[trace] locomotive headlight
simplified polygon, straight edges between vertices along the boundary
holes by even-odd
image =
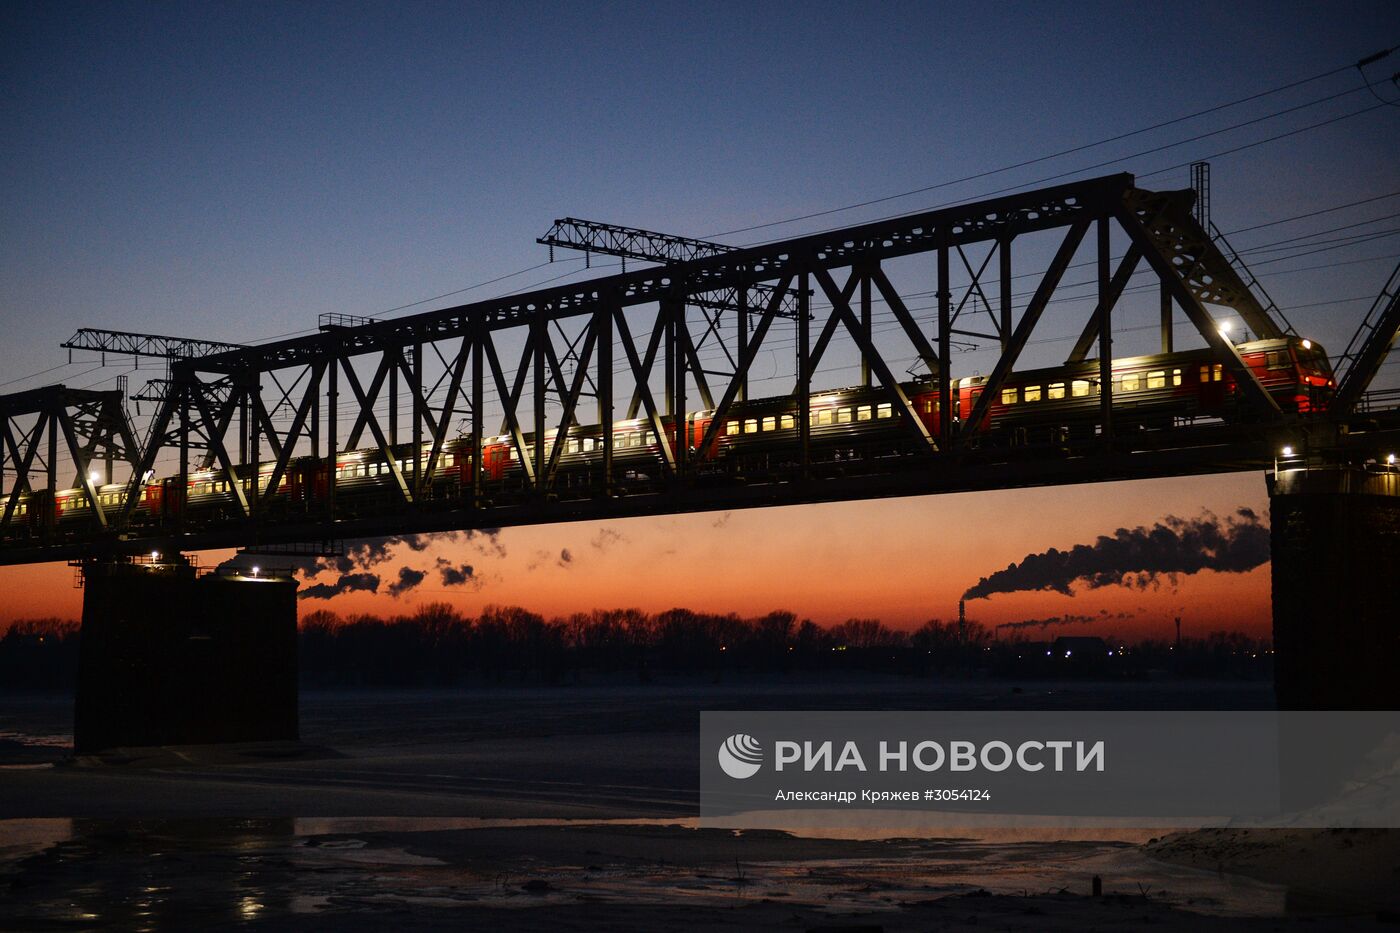
[[[260,569],[258,566],[253,566],[251,569],[251,574],[253,577],[257,577],[259,573]]]
[[[1283,458],[1290,458],[1294,456],[1294,448],[1291,446],[1284,446],[1281,451]]]
[[[1301,343],[1302,348],[1309,351],[1312,347],[1312,342],[1308,339],[1303,339]]]
[[[1396,454],[1392,453],[1387,455],[1386,461],[1388,465],[1394,465],[1396,462]]]

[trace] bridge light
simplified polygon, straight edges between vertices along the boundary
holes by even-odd
[[[90,471],[89,476],[89,481],[95,484],[100,480],[100,474],[96,471]]]
[[[1227,334],[1231,330],[1232,324],[1229,320],[1223,320],[1218,323],[1218,331],[1222,334]]]
[[[1392,453],[1387,455],[1386,461],[1388,465],[1394,465],[1396,462],[1396,454]]]
[[[150,554],[150,558],[154,561],[159,560],[160,556],[159,551],[152,551]]]
[[[1282,456],[1286,458],[1290,458],[1294,456],[1294,448],[1291,446],[1284,446],[1282,449]]]
[[[251,569],[251,574],[253,577],[257,577],[259,573],[260,569],[258,566],[253,566]]]

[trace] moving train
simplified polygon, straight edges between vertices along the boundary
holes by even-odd
[[[971,443],[985,448],[1069,445],[1095,435],[1100,415],[1098,361],[1011,373],[985,411]],[[1198,418],[1232,418],[1240,408],[1237,384],[1208,348],[1114,360],[1112,373],[1114,431],[1161,429]],[[800,426],[794,397],[782,396],[734,403],[708,445],[704,442],[715,412],[699,411],[661,421],[673,450],[681,440],[696,474],[761,473],[794,463]],[[818,464],[896,456],[913,450],[911,434],[889,393],[876,385],[812,393],[810,404],[810,462]],[[1283,411],[1303,415],[1324,411],[1336,385],[1326,353],[1310,340],[1289,337],[1239,343],[1238,352]],[[182,477],[147,478],[133,512],[137,523],[231,514],[237,500],[223,471],[204,470]],[[394,467],[411,484],[414,465],[413,444],[393,447],[393,467],[377,447],[337,454],[334,492],[338,510],[398,500]],[[325,458],[299,457],[289,463],[275,490],[268,490],[274,463],[257,464],[263,498],[276,497],[274,508],[307,511],[329,495],[329,465]],[[658,436],[650,419],[629,419],[613,423],[614,468],[622,485],[659,479],[662,454]],[[45,489],[21,494],[8,528],[36,529],[92,518],[93,505],[80,487],[49,495]],[[555,476],[555,488],[584,487],[597,480],[604,449],[601,425],[579,425],[568,431]],[[425,485],[425,498],[453,499],[473,483],[471,438],[447,441]],[[526,471],[512,437],[506,435],[483,438],[481,480],[487,490],[522,488]],[[937,383],[925,378],[900,385],[915,414],[932,436],[938,434],[940,415]],[[976,376],[955,380],[951,388],[954,424],[961,427],[970,420],[988,379]],[[126,497],[125,483],[95,487],[102,509],[119,511]],[[236,481],[248,491],[252,467],[235,467]],[[525,433],[522,447],[533,465],[535,434]],[[422,446],[417,469],[428,470],[429,446]],[[544,434],[546,457],[552,452],[555,430]]]

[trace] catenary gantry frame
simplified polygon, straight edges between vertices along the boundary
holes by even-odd
[[[1233,308],[1261,338],[1283,334],[1191,215],[1191,192],[1150,192],[1135,188],[1130,175],[1114,175],[740,249],[715,249],[672,264],[382,321],[332,327],[307,336],[177,359],[121,507],[107,517],[107,531],[124,528],[132,519],[140,483],[162,456],[173,456],[180,477],[202,468],[227,485],[237,503],[224,540],[245,542],[270,535],[281,518],[265,494],[283,481],[297,456],[323,457],[369,445],[384,457],[402,521],[416,510],[449,506],[424,501],[459,414],[468,425],[461,435],[478,464],[488,432],[509,438],[533,502],[551,502],[565,444],[589,397],[595,405],[601,449],[597,495],[609,496],[618,480],[613,427],[620,420],[641,417],[658,438],[660,474],[675,490],[692,476],[692,449],[707,450],[731,406],[745,398],[748,377],[780,318],[794,331],[799,480],[809,461],[811,379],[834,340],[849,339],[860,358],[863,381],[884,395],[903,421],[915,456],[946,467],[974,440],[983,414],[1016,364],[1081,244],[1091,244],[1098,302],[1071,357],[1083,360],[1098,346],[1104,446],[1112,444],[1112,312],[1132,271],[1146,262],[1162,285],[1164,307],[1180,309],[1235,379],[1253,420],[1266,423],[1280,415],[1276,404],[1217,328],[1206,305]],[[938,386],[940,421],[926,430],[871,331],[874,303],[884,304],[890,324]],[[959,334],[994,339],[1002,348],[971,417],[954,426],[949,355]],[[1062,230],[1058,247],[1019,316],[1010,289],[1011,254],[1018,236]],[[689,310],[706,306],[734,316],[738,341],[732,371],[718,375],[701,363]],[[930,334],[920,325],[886,268],[894,260],[931,253],[937,316]],[[714,413],[700,443],[674,443],[666,419],[697,407]],[[450,506],[465,525],[485,521],[481,470]],[[318,521],[328,528],[340,520],[331,470]],[[270,462],[269,474],[242,491],[238,464]],[[1115,228],[1127,236],[1128,250],[1114,269],[1109,239]],[[987,315],[992,333],[969,331],[966,320],[974,310]],[[407,430],[398,423],[397,382],[406,385]],[[956,260],[971,279],[955,296],[951,268]],[[500,425],[485,422],[489,394],[501,411]],[[555,333],[562,325],[574,328],[561,353]],[[553,440],[527,445],[524,435],[550,431]],[[979,263],[966,250],[975,244],[991,245]],[[263,381],[271,379],[279,396],[268,406]],[[615,398],[615,363],[628,383]],[[442,363],[436,376],[424,366],[430,352]],[[404,443],[427,456],[401,456]],[[654,308],[637,328],[637,313]],[[659,393],[652,373],[661,368]]]

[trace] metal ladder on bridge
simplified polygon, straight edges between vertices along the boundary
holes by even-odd
[[[1356,405],[1383,363],[1400,328],[1400,265],[1398,263],[1339,359],[1348,366],[1339,380],[1332,410],[1344,414]]]

